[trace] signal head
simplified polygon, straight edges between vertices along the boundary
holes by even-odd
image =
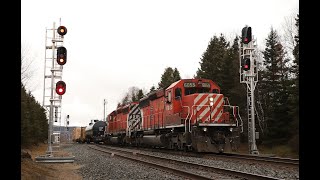
[[[61,46],[62,47],[58,47],[57,52],[57,63],[60,65],[64,65],[66,63],[67,57],[67,49],[65,47]]]
[[[247,44],[252,41],[252,36],[251,27],[246,26],[246,28],[245,26],[242,30],[242,43]]]
[[[64,36],[67,32],[67,28],[64,26],[59,26],[57,30],[58,34],[62,36]]]
[[[243,70],[246,71],[250,70],[250,58],[246,57],[244,59]]]
[[[66,90],[66,83],[63,81],[58,81],[56,84],[56,92],[58,95],[62,95],[65,94]]]

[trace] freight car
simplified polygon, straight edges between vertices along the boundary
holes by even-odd
[[[75,142],[80,143],[84,143],[85,141],[85,128],[87,127],[76,127],[73,129],[72,136],[72,140]]]
[[[105,132],[106,127],[107,125],[105,121],[93,120],[85,129],[85,134],[86,142],[89,143],[93,142],[96,143],[104,142]]]
[[[180,150],[202,152],[220,152],[231,151],[234,140],[239,133],[242,126],[242,121],[239,115],[239,107],[230,105],[227,97],[220,93],[220,87],[211,80],[201,78],[199,79],[182,79],[175,82],[165,89],[160,89],[153,92],[136,102],[132,102],[113,111],[107,116],[107,124],[105,143],[126,145],[143,146],[147,146]]]

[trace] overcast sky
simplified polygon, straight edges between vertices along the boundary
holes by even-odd
[[[93,119],[104,119],[104,99],[107,99],[106,114],[114,110],[130,87],[135,86],[148,91],[152,85],[157,85],[166,67],[178,68],[181,78],[192,78],[198,68],[201,56],[206,50],[211,37],[224,34],[228,41],[232,41],[236,34],[240,35],[242,28],[246,25],[251,26],[253,35],[257,40],[258,47],[264,47],[266,39],[272,26],[275,30],[281,29],[285,17],[299,11],[299,0],[169,0],[95,0],[91,1],[77,0],[58,0],[54,1],[44,0],[21,0],[21,48],[28,50],[21,55],[32,61],[33,76],[27,88],[32,92],[38,102],[42,105],[43,93],[46,29],[53,28],[53,23],[59,26],[61,17],[61,25],[66,26],[68,31],[64,39],[64,45],[67,49],[67,62],[64,66],[62,79],[67,83],[67,89],[62,99],[62,118],[70,114],[70,126],[86,126]]]

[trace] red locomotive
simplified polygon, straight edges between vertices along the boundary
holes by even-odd
[[[127,144],[139,146],[148,146],[184,150],[191,150],[199,152],[224,152],[226,147],[232,142],[233,134],[232,132],[242,126],[242,122],[238,112],[238,107],[230,105],[228,99],[222,94],[220,94],[220,87],[210,79],[181,79],[171,84],[168,88],[156,90],[137,102],[133,102],[117,109],[110,113],[107,118],[106,143],[120,144],[125,145]]]

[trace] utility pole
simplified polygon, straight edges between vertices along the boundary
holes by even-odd
[[[104,117],[103,121],[106,121],[105,115],[106,109],[107,101],[108,100],[104,99],[104,116],[102,117]]]
[[[66,125],[65,123],[66,131],[65,129],[66,137],[66,141],[69,142],[70,142],[70,138],[69,127],[68,128],[69,124],[69,115],[67,115],[66,118],[66,123],[65,121]]]

